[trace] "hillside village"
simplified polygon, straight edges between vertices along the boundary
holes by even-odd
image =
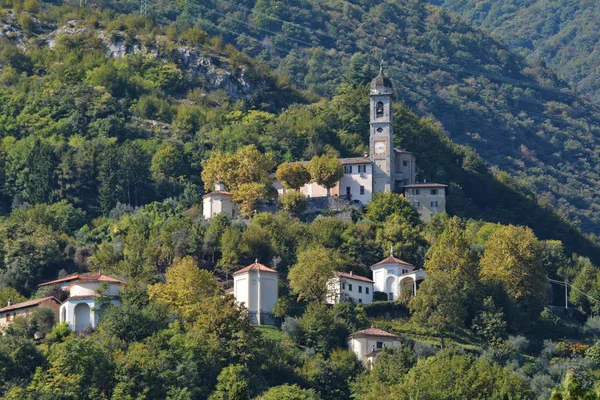
[[[510,399],[600,399],[600,248],[595,211],[598,111],[588,100],[569,90],[543,63],[530,64],[501,42],[443,9],[421,0],[345,1],[152,1],[122,0],[84,1],[0,0],[0,399],[13,400],[167,400]]]
[[[340,196],[340,188],[346,188],[344,198],[351,204],[368,205],[375,193],[399,192],[410,202],[424,222],[429,222],[436,214],[445,213],[446,186],[438,183],[415,183],[417,165],[412,154],[394,147],[393,140],[392,83],[385,75],[381,66],[379,75],[372,80],[370,87],[370,135],[371,151],[369,157],[337,160],[343,168],[343,175],[331,191],[315,182],[309,182],[296,190],[310,198],[328,196]],[[7,328],[16,317],[28,317],[34,309],[47,308],[53,311],[55,323],[66,323],[75,332],[96,328],[104,311],[111,305],[119,306],[122,281],[103,274],[76,274],[39,284],[39,287],[53,286],[64,293],[64,302],[52,296],[15,304],[10,303],[0,310],[0,327]],[[419,284],[425,279],[424,271],[407,262],[394,257],[392,245],[389,256],[371,266],[372,278],[343,272],[334,272],[327,284],[326,304],[338,304],[342,302],[360,303],[372,303],[378,292],[388,301],[400,299],[407,301],[416,295]],[[256,262],[233,273],[233,287],[226,292],[233,294],[235,301],[247,310],[248,318],[255,324],[281,325],[273,310],[278,301],[278,271]],[[376,360],[376,354],[385,346],[396,346],[400,344],[398,337],[382,330],[366,329],[352,334],[349,338],[349,345],[365,365],[371,369]],[[221,181],[215,183],[215,190],[203,196],[203,214],[205,219],[209,220],[222,213],[233,218],[240,216],[238,206]],[[273,185],[281,196],[286,193],[285,185],[276,180]],[[366,351],[371,345],[375,347],[370,353]]]

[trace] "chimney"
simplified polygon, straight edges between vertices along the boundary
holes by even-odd
[[[363,152],[363,157],[366,158],[370,157],[369,156],[369,154],[365,152],[364,154]]]
[[[426,178],[424,178],[423,181],[423,183],[427,183],[426,180]]]
[[[12,305],[12,301],[9,299],[8,298],[7,305],[7,306],[11,306]]]
[[[353,271],[350,271],[350,275],[353,276]]]

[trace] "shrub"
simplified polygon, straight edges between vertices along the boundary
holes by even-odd
[[[388,301],[389,299],[388,295],[384,292],[376,291],[374,292],[373,293],[373,300],[374,302],[383,301]]]
[[[307,206],[307,201],[305,196],[303,193],[296,191],[288,191],[279,197],[278,208],[293,215],[300,215],[306,210]]]

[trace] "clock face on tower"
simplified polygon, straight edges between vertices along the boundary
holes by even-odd
[[[386,155],[386,141],[375,141],[374,144],[374,154],[379,156],[380,155]]]

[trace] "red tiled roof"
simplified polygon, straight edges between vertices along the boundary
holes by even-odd
[[[382,337],[395,338],[399,339],[399,337],[398,336],[377,328],[371,327],[372,328],[365,329],[354,333],[350,335],[351,338],[355,337],[374,336]]]
[[[229,192],[221,190],[217,190],[212,192],[211,192],[204,195],[203,198],[211,197],[214,195],[218,195],[231,196],[233,195]]]
[[[96,281],[105,282],[120,283],[124,283],[117,279],[101,274],[75,274],[63,278],[39,284],[38,286],[42,286],[54,284],[64,282],[80,280],[83,281]]]
[[[260,271],[265,272],[276,273],[278,272],[268,267],[257,262],[254,263],[237,271],[232,274],[235,275],[246,272],[253,271]]]
[[[404,185],[403,188],[428,188],[432,187],[445,188],[447,187],[447,185],[436,183],[421,183],[417,184],[414,184]]]
[[[383,260],[375,264],[370,267],[372,269],[377,266],[384,264],[399,264],[414,268],[415,267],[411,264],[395,257],[391,254],[390,256]]]
[[[355,157],[351,158],[339,158],[338,160],[341,164],[345,165],[352,164],[366,164],[371,163],[371,161],[369,157]]]
[[[52,296],[51,296],[43,298],[31,300],[11,305],[0,309],[0,313],[13,310],[35,306],[39,304],[48,300],[53,300],[60,304],[60,303],[61,302]]]
[[[71,300],[90,299],[100,297],[115,299],[119,299],[122,297],[118,296],[109,296],[101,295],[96,293],[94,294],[86,295],[70,296],[66,301]]]
[[[370,283],[374,283],[374,281],[368,278],[361,276],[343,272],[335,272],[334,274],[339,277],[341,277],[351,279],[368,282]]]

